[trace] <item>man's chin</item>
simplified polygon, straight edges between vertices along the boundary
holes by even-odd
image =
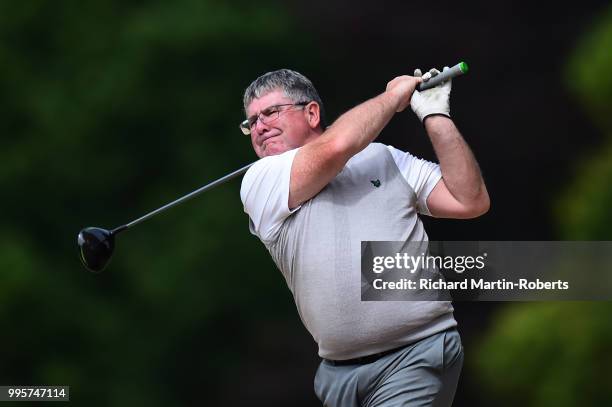
[[[281,154],[289,150],[289,149],[284,146],[285,145],[280,145],[276,143],[269,143],[262,151],[262,157],[277,155]]]

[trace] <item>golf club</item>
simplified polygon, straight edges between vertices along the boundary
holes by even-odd
[[[115,242],[115,236],[119,233],[134,226],[155,215],[181,203],[193,197],[246,172],[253,163],[251,163],[182,197],[155,210],[131,222],[111,230],[95,227],[88,227],[81,230],[78,235],[77,240],[81,260],[86,268],[90,271],[95,272],[101,272],[107,265],[113,253]],[[451,78],[464,74],[468,71],[468,65],[464,62],[460,62],[454,66],[441,72],[427,81],[419,84],[417,90],[421,91],[432,88]]]
[[[111,230],[95,227],[88,227],[81,230],[78,235],[77,240],[81,261],[88,270],[92,272],[101,272],[108,264],[113,253],[115,242],[115,236],[119,233],[132,227],[150,218],[159,213],[188,200],[210,189],[246,172],[253,164],[252,163],[237,170],[194,191],[147,214],[131,222]]]

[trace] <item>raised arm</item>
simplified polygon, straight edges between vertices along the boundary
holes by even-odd
[[[455,218],[471,218],[479,216],[488,211],[490,204],[489,196],[475,157],[450,117],[450,105],[449,101],[452,81],[450,80],[434,88],[420,92],[416,91],[411,99],[411,108],[423,123],[433,145],[437,157],[440,163],[442,178],[427,197],[427,205],[430,212],[434,217]],[[439,71],[435,68],[423,75],[423,79],[437,75]],[[414,76],[421,77],[421,72],[417,69]]]
[[[385,92],[353,108],[342,115],[322,134],[314,140],[300,148],[293,161],[291,172],[289,199],[289,207],[294,208],[313,197],[327,185],[342,169],[350,158],[362,150],[377,137],[395,113],[403,110],[409,105],[411,96],[421,79],[410,76],[400,76],[389,82]]]

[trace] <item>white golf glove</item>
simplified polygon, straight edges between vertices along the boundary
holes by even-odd
[[[426,117],[433,114],[441,114],[450,118],[450,106],[449,102],[452,83],[448,80],[433,88],[420,92],[416,90],[412,93],[410,104],[412,109],[422,123]],[[422,76],[420,69],[416,69],[414,73],[414,77],[422,77],[424,82],[428,81],[432,77],[441,73],[437,69],[433,68]],[[444,71],[450,68],[444,67]]]

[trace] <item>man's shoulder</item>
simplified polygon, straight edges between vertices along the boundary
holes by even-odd
[[[243,178],[242,182],[243,184],[251,180],[259,174],[261,174],[271,170],[277,170],[281,168],[284,164],[288,164],[288,162],[291,162],[298,149],[294,149],[286,151],[280,154],[267,156],[262,158],[257,161],[248,169]]]

